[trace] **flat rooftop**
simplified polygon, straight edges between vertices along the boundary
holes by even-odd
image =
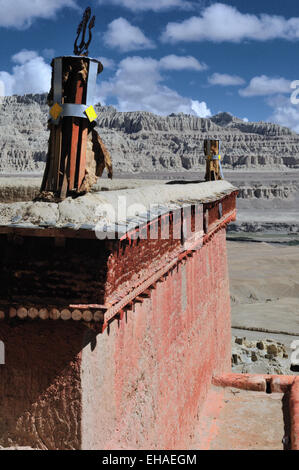
[[[33,201],[29,195],[30,191],[38,192],[40,181],[36,179],[26,179],[15,180],[8,178],[0,178],[0,200],[5,201],[0,203],[0,233],[7,233],[7,229],[62,229],[94,232],[99,221],[104,221],[108,226],[118,224],[118,233],[126,233],[128,224],[132,229],[132,224],[139,226],[154,217],[185,205],[205,203],[219,200],[237,190],[233,185],[226,181],[206,182],[162,182],[138,180],[101,180],[90,193],[75,198],[69,197],[61,202],[51,202]]]
[[[192,449],[207,450],[287,450],[289,445],[285,437],[290,434],[289,426],[288,403],[285,395],[278,393],[268,394],[260,392],[247,391],[231,388],[224,389],[212,387],[210,391],[199,419],[199,425],[194,437]]]

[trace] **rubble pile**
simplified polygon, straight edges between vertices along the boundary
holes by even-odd
[[[236,373],[271,374],[284,375],[292,375],[290,359],[286,348],[283,344],[270,339],[249,341],[245,338],[236,337],[232,336],[232,370]]]

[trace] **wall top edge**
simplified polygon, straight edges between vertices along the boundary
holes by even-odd
[[[24,202],[0,203],[0,233],[9,233],[22,231],[23,235],[28,232],[28,237],[33,231],[38,236],[42,236],[91,238],[100,223],[115,227],[116,231],[122,234],[131,229],[151,221],[159,216],[184,207],[215,202],[239,190],[226,180],[213,182],[156,185],[105,192],[93,192],[75,199],[70,197],[59,203],[51,202],[30,201]]]

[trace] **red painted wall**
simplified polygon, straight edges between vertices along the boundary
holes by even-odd
[[[230,302],[226,256],[225,229],[222,229],[201,249],[171,272],[164,283],[158,284],[151,297],[135,307],[135,312],[128,312],[122,321],[112,323],[108,332],[98,336],[96,346],[92,352],[88,345],[82,354],[82,448],[129,448],[172,449],[187,448],[211,382],[212,375],[230,371]]]
[[[205,206],[205,241],[201,249],[188,255],[175,266],[142,303],[135,303],[132,311],[128,311],[122,320],[114,319],[103,333],[97,335],[82,322],[55,320],[22,320],[6,317],[0,324],[0,338],[6,345],[6,365],[0,367],[0,446],[27,445],[35,448],[62,449],[182,449],[187,448],[191,440],[213,376],[230,372],[230,300],[227,265],[225,224],[235,217],[235,193],[225,200],[221,218],[217,202]],[[143,279],[147,279],[156,269],[167,265],[167,260],[177,259],[181,249],[180,241],[148,240],[126,245],[121,253],[114,247],[120,242],[78,241],[71,240],[65,253],[73,257],[82,245],[86,253],[94,247],[97,254],[91,261],[91,273],[88,267],[89,257],[85,256],[86,270],[84,265],[78,267],[80,292],[84,291],[89,279],[98,270],[104,273],[103,278],[95,275],[92,291],[98,290],[101,298],[117,293],[125,295],[136,288]],[[17,304],[16,293],[21,285],[24,305],[30,305],[33,286],[18,277],[18,282],[6,284],[12,292],[0,291],[0,302]],[[37,249],[33,254],[33,273],[39,274],[34,265],[41,259],[46,264],[50,241],[36,239]],[[49,273],[44,286],[45,297],[39,297],[39,302],[51,302],[55,292],[52,271],[41,271]],[[11,247],[7,263],[2,266],[2,277],[7,271],[12,279],[19,262]],[[30,240],[25,240],[19,254],[22,265],[22,249],[28,257],[27,246]],[[2,239],[1,249],[12,242]],[[69,269],[65,282],[70,281],[73,275]],[[75,285],[71,282],[72,288],[67,291],[69,296]]]
[[[81,447],[81,405],[82,399],[80,374],[81,366],[81,352],[85,335],[83,327],[73,322],[67,326],[62,323],[47,321],[20,323],[12,321],[10,324],[0,323],[0,339],[5,343],[5,365],[0,365],[0,446],[7,447],[16,446],[26,446],[42,449],[76,449]]]

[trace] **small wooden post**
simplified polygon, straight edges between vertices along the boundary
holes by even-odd
[[[222,180],[223,176],[221,163],[220,146],[220,140],[212,140],[208,139],[204,141],[204,151],[206,158],[206,170],[205,181],[211,181]]]

